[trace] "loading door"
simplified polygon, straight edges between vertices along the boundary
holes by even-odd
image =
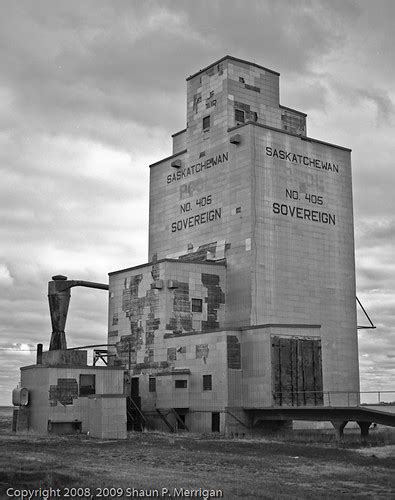
[[[318,339],[306,339],[294,338],[272,337],[272,362],[273,388],[273,401],[275,405],[286,406],[323,405],[323,400],[321,346],[321,341]]]

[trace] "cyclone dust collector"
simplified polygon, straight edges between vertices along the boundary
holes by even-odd
[[[68,280],[66,276],[58,275],[52,277],[52,281],[48,282],[48,295],[49,305],[52,327],[52,332],[49,350],[63,350],[67,349],[67,344],[65,334],[65,327],[71,294],[70,288],[77,286],[80,286],[99,289],[108,290],[109,286],[106,284],[77,280]]]

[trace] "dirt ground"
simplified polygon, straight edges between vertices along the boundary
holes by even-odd
[[[162,488],[166,488],[165,497],[182,498],[206,498],[211,493],[223,498],[313,499],[322,498],[340,499],[363,498],[395,498],[395,449],[394,445],[369,447],[352,444],[295,442],[291,436],[282,441],[276,438],[234,439],[189,434],[131,433],[126,441],[100,441],[83,435],[68,437],[41,437],[31,434],[19,435],[11,434],[11,421],[3,418],[0,423],[0,498],[21,498],[19,490],[41,489],[32,498],[48,498],[45,488],[53,487],[51,498],[104,498],[145,498],[162,494]],[[91,490],[68,490],[68,488],[84,488]],[[101,488],[119,488],[105,491]],[[192,491],[201,488],[206,490]]]

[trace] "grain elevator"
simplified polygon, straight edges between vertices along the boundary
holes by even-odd
[[[173,155],[150,165],[149,250],[148,263],[109,273],[109,365],[125,369],[125,388],[134,422],[152,428],[183,428],[198,432],[241,432],[259,420],[259,410],[271,407],[314,407],[330,405],[358,405],[359,377],[356,316],[353,214],[350,149],[307,136],[306,114],[279,104],[279,73],[253,63],[227,56],[187,78],[187,128],[173,134]]]

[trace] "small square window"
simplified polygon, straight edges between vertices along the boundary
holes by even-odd
[[[237,109],[235,109],[235,121],[239,123],[243,123],[245,122],[245,118],[244,111]]]
[[[205,117],[203,119],[203,130],[210,128],[210,115],[209,115]]]
[[[192,298],[192,312],[202,312],[202,303],[203,303],[202,299],[200,299]]]
[[[156,392],[156,378],[154,377],[149,377],[149,392]]]
[[[95,394],[95,375],[85,374],[81,374],[80,377],[80,386],[79,395],[82,396],[87,396],[93,394]]]
[[[212,390],[212,375],[203,375],[203,391]]]
[[[187,388],[187,380],[175,380],[175,388]]]

